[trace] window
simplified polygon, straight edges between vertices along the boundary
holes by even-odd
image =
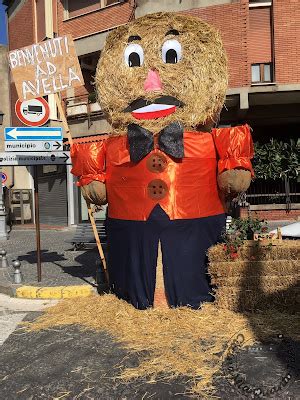
[[[260,82],[260,66],[259,64],[255,64],[251,66],[252,78],[252,83]]]
[[[271,64],[264,64],[263,67],[263,81],[266,82],[271,82],[272,78],[271,80]]]
[[[88,12],[89,12],[97,10],[100,8],[100,1],[98,0],[69,0],[67,2],[68,19]]]
[[[119,0],[66,0],[64,1],[65,13],[64,18],[66,19],[75,17],[87,13],[94,11],[96,11],[100,9],[111,5],[120,2]]]
[[[272,1],[268,0],[249,0],[249,7],[255,7],[266,6],[270,6],[272,5]]]
[[[267,2],[260,2],[256,1],[248,4],[250,5],[254,3],[260,5],[260,7],[249,8],[249,36],[248,40],[249,48],[249,64],[251,64],[251,79],[252,83],[268,83],[272,82],[274,78],[273,73],[273,50],[272,27],[271,7],[264,4]]]
[[[261,63],[263,64],[252,64],[251,67],[251,77],[252,83],[268,83],[272,82],[272,64],[270,63],[265,64]]]

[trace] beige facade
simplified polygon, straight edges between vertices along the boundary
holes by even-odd
[[[3,121],[2,125],[0,125],[0,152],[4,152],[4,128],[10,125],[11,118],[10,117],[10,108],[9,85],[8,63],[7,60],[7,46],[0,45],[0,88],[1,86],[0,95],[0,111],[4,114]],[[10,186],[13,184],[13,169],[10,167],[3,167],[2,168],[0,164],[0,169],[7,174],[8,178],[7,185]]]
[[[3,123],[0,127],[0,151],[3,152],[4,150],[4,128],[11,126],[10,102],[9,91],[9,74],[7,58],[7,51],[8,51],[6,46],[0,45],[0,88],[1,86],[0,95],[0,111],[4,114]],[[12,187],[15,189],[27,189],[31,188],[31,178],[28,172],[26,167],[1,167],[1,170],[7,174],[8,178],[6,183],[7,187]]]
[[[9,86],[9,76],[8,72],[7,51],[7,47],[0,44],[0,88],[1,86],[0,95],[0,110],[4,115],[3,123],[0,127],[0,151],[3,151],[3,137],[4,127],[10,125],[10,109]]]

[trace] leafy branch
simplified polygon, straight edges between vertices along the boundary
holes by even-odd
[[[255,153],[253,162],[256,178],[263,179],[278,179],[283,178],[296,179],[300,174],[300,139],[297,141],[290,139],[290,142],[283,142],[272,138],[268,143],[263,144],[255,143]]]

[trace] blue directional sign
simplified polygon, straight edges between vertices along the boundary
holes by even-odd
[[[46,141],[44,140],[62,141],[63,138],[62,133],[62,127],[5,127],[5,141],[22,141],[20,140],[29,141]]]

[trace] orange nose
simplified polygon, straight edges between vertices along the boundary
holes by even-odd
[[[163,89],[162,84],[158,71],[152,69],[148,71],[147,77],[144,83],[144,89],[146,92],[155,91],[160,91]]]

